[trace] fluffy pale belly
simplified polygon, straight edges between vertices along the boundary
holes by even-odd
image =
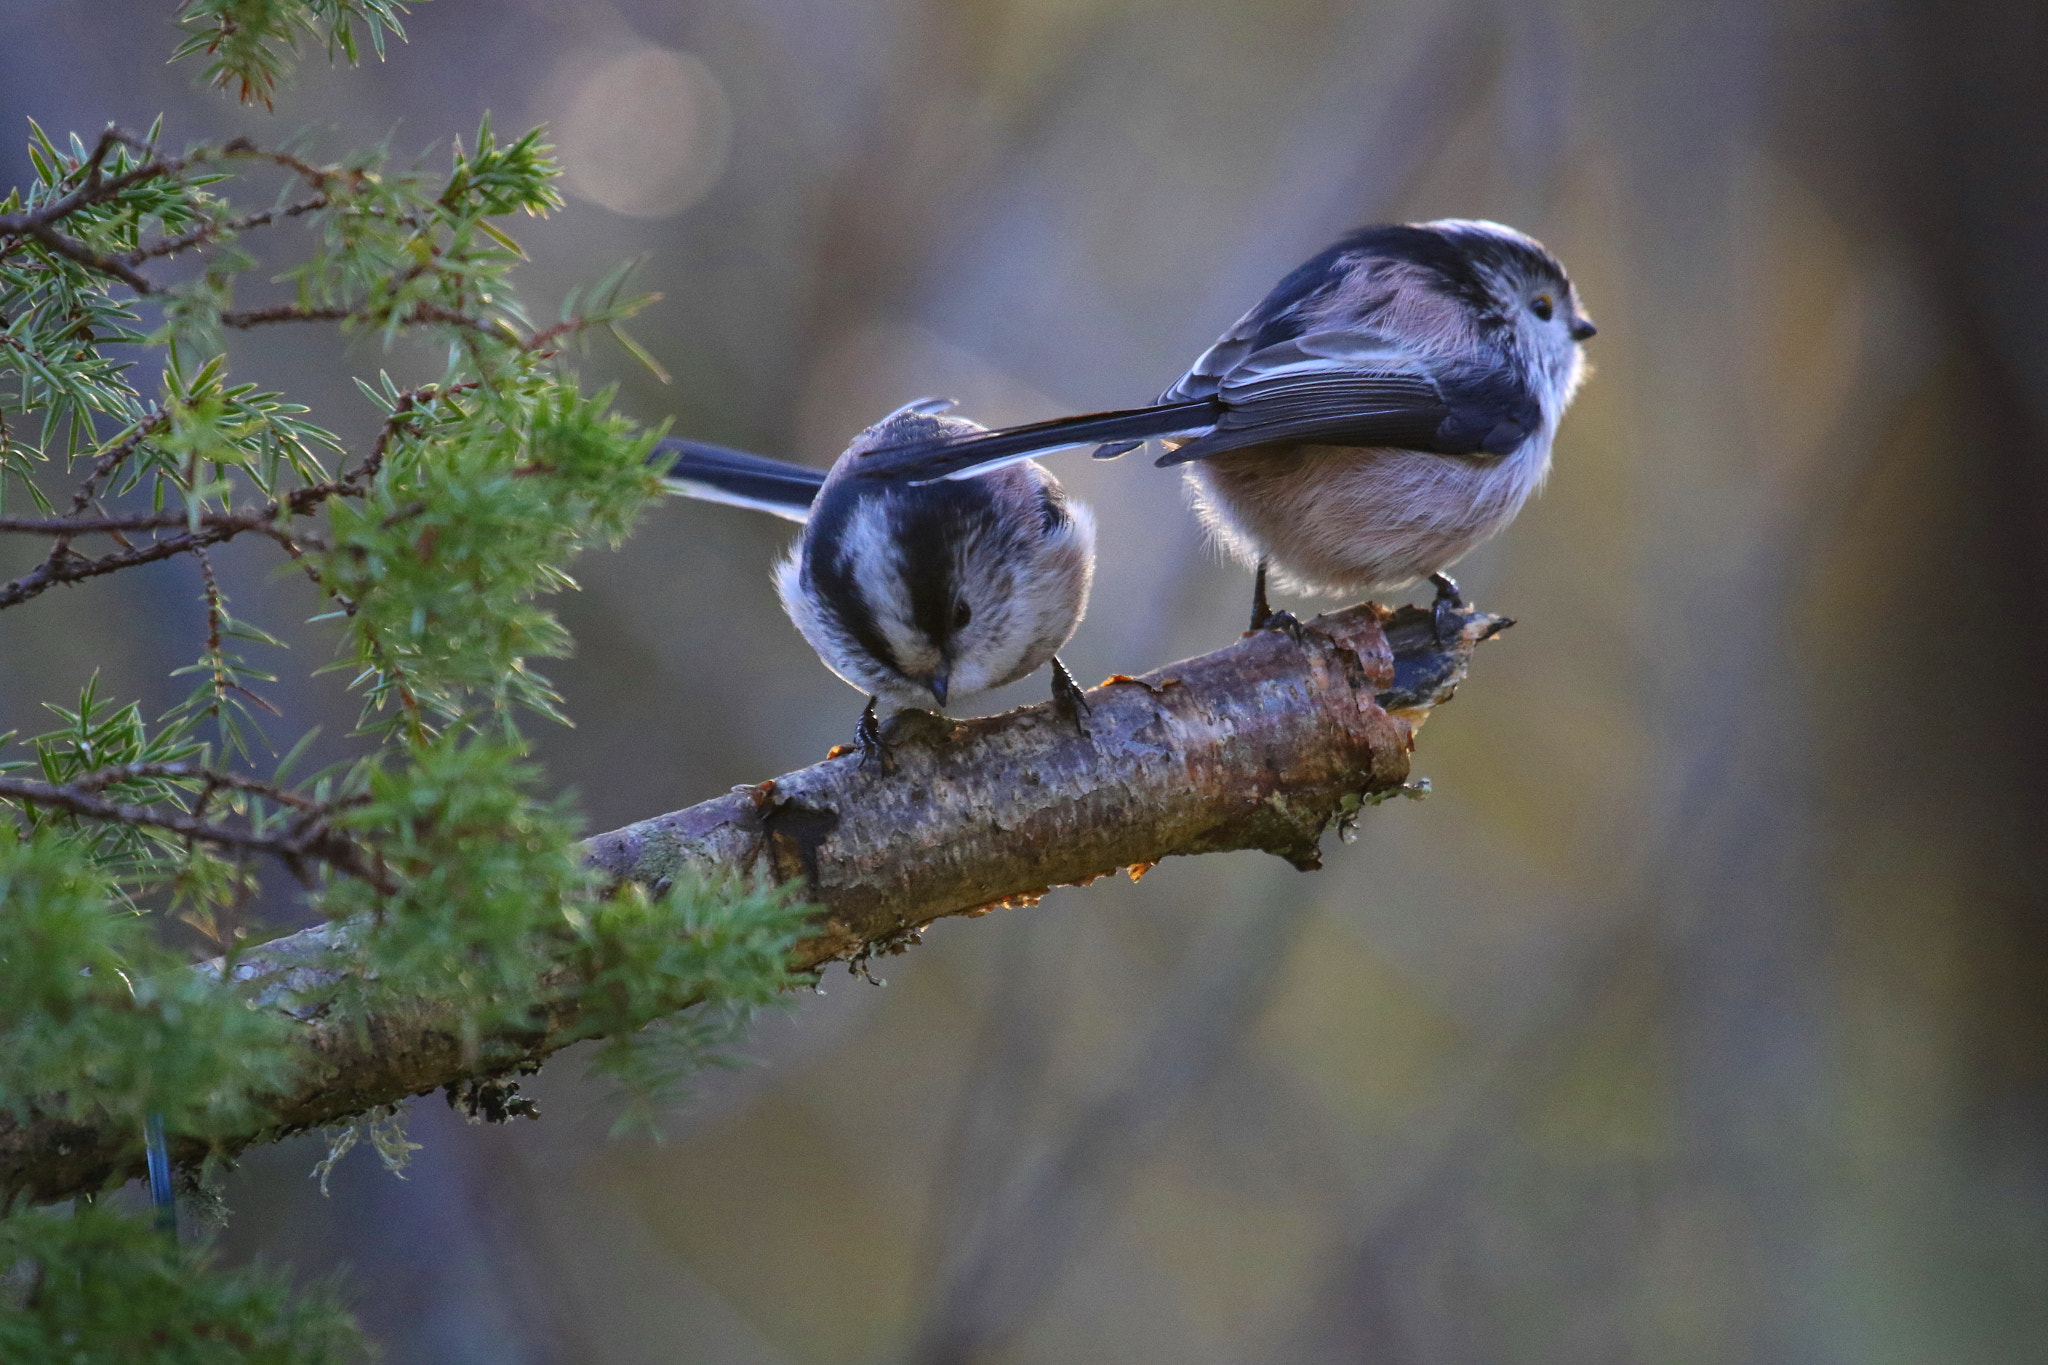
[[[1347,595],[1397,588],[1449,565],[1506,526],[1548,472],[1549,444],[1538,438],[1507,457],[1455,457],[1404,450],[1317,446],[1261,446],[1225,454],[1184,467],[1200,516],[1221,542],[1247,564],[1269,559],[1284,585],[1304,592]]]

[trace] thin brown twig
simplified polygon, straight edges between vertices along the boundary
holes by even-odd
[[[292,304],[240,311],[223,311],[217,320],[223,326],[239,330],[246,330],[271,323],[288,322],[341,321],[358,316],[358,310],[339,307],[318,307]]]
[[[315,587],[327,593],[347,615],[353,617],[357,609],[357,603],[345,594],[331,588],[325,583],[317,565],[308,559],[299,539],[280,526],[273,525],[265,531],[285,552]],[[312,547],[317,551],[323,551],[327,548],[315,540]]]
[[[267,508],[237,512],[208,512],[199,518],[199,528],[90,560],[74,555],[52,556],[18,579],[0,586],[0,610],[28,602],[56,583],[72,583],[154,563],[251,532],[274,537],[277,518],[286,511],[284,503],[270,503]],[[297,491],[289,501],[297,515],[300,493],[315,493],[314,504],[341,491],[330,482]],[[142,518],[161,527],[163,518]],[[99,518],[104,522],[120,523],[123,518]],[[130,530],[125,526],[114,526],[108,530]],[[176,518],[172,524],[184,524],[184,518]],[[150,526],[140,526],[134,530],[150,530]]]
[[[99,793],[109,786],[128,781],[151,779],[178,781],[196,780],[212,788],[235,790],[263,796],[300,811],[325,813],[354,802],[322,803],[296,794],[265,780],[196,764],[176,761],[140,761],[131,763],[112,765],[82,775],[63,785],[90,793]]]
[[[159,293],[157,286],[119,259],[102,254],[79,242],[62,234],[46,223],[31,223],[22,229],[23,233],[56,254],[63,256],[89,268],[115,277],[143,296]]]
[[[482,380],[468,380],[444,387],[428,384],[400,393],[381,428],[369,454],[360,467],[343,475],[339,481],[353,488],[360,486],[380,473],[393,441],[412,426],[413,416],[424,403],[446,400],[457,394],[479,390],[482,386]]]
[[[0,216],[0,237],[26,237],[41,243],[46,249],[121,281],[143,297],[160,294],[162,289],[132,267],[145,260],[182,251],[226,230],[266,224],[278,216],[292,216],[326,206],[330,197],[323,192],[311,200],[279,210],[256,213],[230,223],[207,224],[181,235],[116,257],[103,254],[57,231],[53,224],[82,206],[103,200],[119,190],[112,187],[103,194],[83,186],[71,195],[32,213]],[[522,351],[541,352],[559,336],[579,331],[585,324],[582,319],[571,319],[542,328],[521,340],[505,322],[496,322],[423,301],[397,321],[403,326],[437,323],[517,342]],[[374,316],[375,309],[291,304],[219,313],[219,324],[239,331],[282,322],[343,321]],[[321,187],[339,174],[321,171],[285,154],[264,152],[238,138],[219,153],[261,156],[291,167]],[[172,162],[153,162],[105,184],[119,188],[143,177],[142,171],[154,175],[174,173],[207,156],[203,153]],[[408,279],[430,271],[430,264],[415,266]]]
[[[409,327],[430,324],[452,326],[503,341],[514,341],[520,351],[539,351],[556,337],[587,325],[582,318],[551,325],[522,339],[505,323],[471,315],[423,301],[395,320],[398,325]],[[222,312],[218,318],[221,325],[240,331],[274,323],[366,320],[378,317],[378,309],[283,304],[248,310]]]
[[[97,484],[168,418],[159,413],[101,458],[73,500],[73,516],[56,518],[0,518],[0,533],[44,534],[58,538],[49,556],[31,572],[0,587],[0,610],[27,600],[59,582],[73,582],[199,550],[251,531],[273,539],[305,567],[316,585],[321,580],[291,535],[278,523],[285,518],[307,515],[334,496],[360,496],[382,466],[392,441],[408,424],[422,403],[478,387],[477,380],[446,387],[427,385],[401,393],[363,464],[337,478],[298,488],[264,506],[199,514],[168,512],[89,517],[76,514],[97,495]],[[73,536],[94,533],[118,534],[170,529],[184,526],[184,533],[90,560],[73,554],[69,547]],[[345,610],[353,614],[354,604],[337,595]]]
[[[51,251],[101,273],[112,275],[143,295],[158,292],[155,286],[120,259],[105,255],[58,231],[54,225],[84,208],[109,201],[133,185],[149,179],[181,172],[191,159],[148,160],[108,180],[102,177],[103,162],[116,146],[125,145],[146,156],[150,146],[111,126],[104,132],[80,169],[85,173],[82,182],[69,193],[35,210],[0,216],[0,237],[29,237]]]
[[[148,259],[175,254],[226,230],[258,226],[328,205],[333,181],[359,177],[361,172],[324,169],[286,153],[267,150],[240,136],[216,148],[202,148],[182,158],[150,159],[111,178],[101,176],[102,165],[115,146],[125,145],[147,157],[151,146],[116,128],[108,128],[81,167],[85,177],[71,192],[37,209],[0,216],[0,239],[34,240],[48,250],[98,272],[112,276],[144,296],[162,293],[162,289],[132,267]],[[311,200],[224,223],[209,223],[184,234],[116,256],[104,254],[57,230],[58,223],[85,208],[110,201],[134,185],[150,179],[177,176],[196,163],[234,158],[264,159],[291,170],[319,193]]]
[[[80,168],[86,172],[84,181],[69,193],[35,210],[0,216],[0,237],[30,235],[36,227],[51,225],[82,209],[114,197],[137,182],[184,169],[189,160],[147,161],[109,180],[102,180],[100,173],[103,162],[116,145],[125,145],[145,155],[150,150],[148,145],[111,126],[101,136],[93,151]]]
[[[209,221],[182,234],[136,248],[121,258],[127,265],[134,266],[151,259],[172,256],[209,241],[223,233],[239,233],[267,225],[279,219],[295,217],[328,206],[332,200],[324,193],[307,200],[296,202],[279,209],[258,211],[234,219]]]
[[[316,189],[325,190],[336,180],[347,180],[353,183],[361,183],[362,171],[354,169],[341,169],[317,166],[286,152],[262,148],[245,137],[237,137],[222,145],[218,154],[222,158],[234,157],[269,161],[294,172]],[[201,154],[191,159],[212,159]]]
[[[151,149],[148,145],[141,143],[114,126],[109,126],[101,135],[83,167],[86,176],[84,188],[96,190],[101,186],[101,172],[105,159],[117,145],[125,145],[146,156]]]
[[[200,565],[207,612],[208,633],[207,648],[209,656],[217,656],[221,648],[224,629],[225,612],[224,601],[211,560],[203,547],[195,547],[193,553]],[[215,665],[215,686],[219,686],[220,669]]]
[[[480,379],[445,387],[426,385],[400,395],[362,466],[338,478],[299,488],[261,508],[199,514],[157,513],[91,517],[79,516],[97,495],[98,484],[168,418],[160,413],[105,455],[73,500],[73,516],[61,518],[0,518],[0,533],[46,534],[57,538],[44,562],[25,575],[0,586],[0,610],[31,599],[57,583],[76,582],[190,552],[253,531],[275,540],[295,558],[301,558],[297,545],[278,523],[284,517],[306,515],[334,496],[359,496],[379,471],[390,447],[422,402],[482,387]],[[185,533],[135,547],[124,542],[119,553],[89,559],[74,554],[69,546],[73,536],[98,532],[121,538],[125,533],[168,529],[188,525]],[[253,326],[259,321],[335,319],[363,315],[339,309],[311,309],[293,305],[241,314],[223,314],[220,321],[229,326]],[[477,333],[497,336],[510,329],[422,302],[407,315],[406,323],[435,322],[462,326]],[[518,343],[522,351],[539,351],[559,336],[586,325],[579,317],[538,329]],[[355,604],[334,593],[351,615]]]
[[[182,512],[161,512],[48,518],[0,517],[0,532],[53,535],[66,537],[96,533],[143,531],[189,525],[189,514]]]
[[[229,620],[223,594],[210,558],[202,546],[191,551],[200,564],[208,625],[206,657],[210,665],[210,681],[214,699],[211,711],[218,718],[224,718],[224,693],[236,693],[273,716],[281,717],[283,713],[276,705],[236,679],[225,662],[221,651]],[[212,789],[210,776],[206,796],[211,796]]]
[[[430,384],[400,393],[363,464],[335,478],[298,488],[262,506],[200,513],[164,512],[87,516],[77,514],[97,496],[98,484],[168,418],[160,413],[103,455],[74,498],[72,516],[49,518],[0,517],[0,533],[39,534],[57,538],[49,556],[31,572],[0,587],[0,610],[31,599],[57,583],[74,582],[196,551],[252,532],[275,540],[301,566],[316,585],[325,587],[316,568],[305,561],[302,548],[281,523],[289,518],[308,515],[331,498],[361,496],[382,467],[393,441],[410,426],[424,404],[481,387],[481,381],[467,381],[444,387]],[[182,533],[95,558],[81,557],[70,550],[72,537],[96,533],[116,535],[183,528]],[[345,612],[353,616],[356,604],[341,593],[330,593]]]
[[[300,875],[307,860],[317,861],[364,882],[389,895],[397,885],[364,848],[330,827],[328,820],[340,807],[335,804],[317,804],[301,809],[298,818],[276,832],[210,821],[184,810],[112,800],[85,786],[83,780],[61,785],[0,774],[0,798],[61,810],[87,819],[163,830],[200,843],[273,854]],[[212,781],[278,799],[280,791],[272,784],[183,764],[138,764],[107,770],[100,787],[131,777],[173,777]]]
[[[168,414],[158,411],[142,421],[127,435],[101,455],[74,495],[71,511],[74,516],[81,514],[98,497],[102,483],[113,475],[138,448],[168,422]]]
[[[181,174],[195,164],[217,160],[241,158],[267,160],[293,171],[316,190],[324,192],[337,179],[359,179],[360,172],[322,168],[286,153],[264,149],[244,137],[236,137],[216,148],[200,148],[184,157],[147,160],[112,178],[101,178],[101,167],[115,146],[124,145],[146,156],[152,146],[114,127],[106,130],[81,168],[86,178],[69,193],[37,209],[0,216],[0,237],[32,235],[36,228],[50,226],[87,207],[106,202],[136,184],[150,179]]]
[[[169,418],[160,412],[138,424],[133,431],[102,454],[74,494],[71,511],[75,518],[96,501],[101,483],[113,474],[151,434],[160,429]],[[71,555],[71,534],[59,533],[43,563],[31,574],[56,573]]]
[[[557,338],[579,332],[587,325],[583,318],[571,318],[539,329],[532,333],[522,345],[522,349],[531,352],[540,353]]]

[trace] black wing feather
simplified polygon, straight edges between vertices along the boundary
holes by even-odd
[[[862,455],[858,472],[867,478],[933,480],[1068,446],[1150,437],[1204,430],[1217,420],[1222,405],[1210,398],[1191,402],[1068,417],[980,434],[878,449]]]
[[[1271,441],[1408,449],[1444,455],[1506,455],[1541,425],[1541,407],[1504,358],[1457,369],[1426,368],[1416,357],[1372,333],[1331,331],[1289,339],[1254,353],[1221,378],[1217,392],[1224,412],[1212,430],[1166,454],[1157,463],[1171,466]]]
[[[1212,431],[1162,455],[1156,462],[1160,467],[1182,464],[1239,448],[1279,441],[1312,441],[1329,444],[1432,449],[1451,410],[1432,383],[1417,376],[1331,373],[1308,379],[1285,377],[1254,383],[1231,392],[1223,415]]]

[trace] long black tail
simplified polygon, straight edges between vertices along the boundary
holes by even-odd
[[[799,522],[806,521],[810,507],[826,476],[825,471],[701,442],[668,437],[657,444],[656,462],[666,461],[664,480],[673,491],[699,499],[752,508]]]
[[[1192,401],[1137,409],[1073,416],[969,436],[876,449],[861,458],[858,468],[863,477],[910,480],[919,482],[962,477],[1046,451],[1092,443],[1140,442],[1148,438],[1205,430],[1216,421],[1222,406],[1212,397]]]

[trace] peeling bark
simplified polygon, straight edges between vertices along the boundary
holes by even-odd
[[[910,712],[891,725],[889,760],[878,769],[850,754],[585,841],[590,862],[617,878],[654,885],[696,870],[802,882],[822,909],[821,932],[797,945],[795,969],[903,949],[931,920],[1033,901],[1047,889],[1186,854],[1261,848],[1306,871],[1319,866],[1321,834],[1406,782],[1414,731],[1463,678],[1473,648],[1509,622],[1468,610],[1456,639],[1437,640],[1429,613],[1366,605],[1314,619],[1303,632],[1259,631],[1225,649],[1135,678],[1117,677],[1087,694],[1086,737],[1045,705],[961,723]],[[292,1092],[272,1104],[273,1125],[227,1142],[227,1151],[327,1124],[473,1077],[528,1068],[580,1037],[570,982],[550,991],[532,1030],[490,1039],[481,1057],[464,1052],[454,1020],[436,1005],[388,1006],[367,1017],[307,1008],[349,963],[349,928],[332,924],[282,938],[243,953],[234,974],[259,984],[258,1002],[298,1021],[307,1059]],[[0,1117],[0,1195],[50,1201],[141,1173],[140,1136],[99,1123]],[[206,1148],[192,1140],[173,1145],[179,1161],[198,1161]]]

